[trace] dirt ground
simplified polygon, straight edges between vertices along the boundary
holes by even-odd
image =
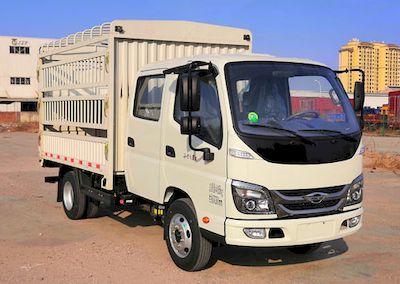
[[[298,256],[284,249],[255,249],[231,247],[219,248],[215,250],[216,263],[207,270],[193,273],[189,273],[179,270],[171,260],[162,237],[162,228],[154,224],[149,216],[140,212],[120,212],[89,220],[71,221],[67,219],[60,203],[56,203],[56,184],[44,184],[44,176],[54,174],[55,170],[39,168],[37,153],[37,135],[28,133],[0,133],[0,283],[30,283],[34,282],[63,283],[109,283],[113,282],[152,283],[158,281],[164,283],[176,283],[184,281],[191,283],[217,283],[221,282],[240,283],[359,283],[363,282],[386,283],[400,283],[400,191],[400,176],[390,171],[366,169],[365,202],[364,226],[358,233],[347,238],[329,242],[313,254],[306,256]]]
[[[22,132],[37,133],[38,131],[38,126],[39,126],[37,122],[16,123],[7,122],[4,122],[0,123],[0,133],[3,132]]]
[[[393,137],[385,136],[383,137],[379,136],[363,135],[363,142],[368,150],[371,151],[383,153],[389,153],[400,154],[400,137]]]

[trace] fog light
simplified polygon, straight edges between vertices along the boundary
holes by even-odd
[[[266,237],[266,230],[263,228],[244,228],[243,230],[247,237],[254,239],[265,239]]]
[[[358,216],[348,219],[348,224],[349,228],[352,228],[358,225],[361,219],[361,216]]]

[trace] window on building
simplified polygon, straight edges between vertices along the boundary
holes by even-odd
[[[30,54],[30,47],[24,46],[10,46],[10,53],[13,54]]]
[[[13,85],[30,85],[31,83],[31,79],[28,77],[11,77],[10,80],[10,84]]]
[[[24,112],[33,112],[37,111],[37,102],[21,102],[21,111]]]

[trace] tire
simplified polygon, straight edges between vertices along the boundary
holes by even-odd
[[[88,200],[87,204],[87,208],[86,213],[87,218],[94,218],[98,216],[99,206],[100,208],[100,203],[98,200],[94,200],[94,199],[88,197],[87,200]]]
[[[169,253],[175,264],[180,268],[186,271],[195,271],[203,269],[207,265],[210,260],[212,249],[212,244],[202,236],[198,224],[194,206],[190,199],[184,197],[173,202],[167,211],[166,219],[164,227],[165,229],[166,241]]]
[[[318,249],[321,245],[323,243],[317,243],[315,244],[311,244],[296,246],[290,247],[287,249],[293,253],[298,254],[308,254],[312,253]]]
[[[66,173],[63,177],[61,186],[62,192],[63,206],[65,213],[69,219],[75,220],[83,218],[86,212],[87,204],[87,197],[81,191],[78,185],[76,175],[71,171]]]

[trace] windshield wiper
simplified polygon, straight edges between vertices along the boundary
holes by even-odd
[[[272,126],[268,125],[258,124],[252,124],[246,123],[242,125],[253,127],[260,127],[274,130],[283,131],[291,134],[294,136],[299,138],[303,141],[309,144],[316,145],[313,141],[301,135],[295,131],[279,127]]]
[[[300,129],[299,131],[311,132],[315,132],[324,133],[322,132],[329,133],[333,133],[338,134],[347,140],[355,142],[357,141],[357,139],[347,134],[341,132],[341,131],[326,129]],[[330,137],[337,138],[336,136],[329,135]]]

